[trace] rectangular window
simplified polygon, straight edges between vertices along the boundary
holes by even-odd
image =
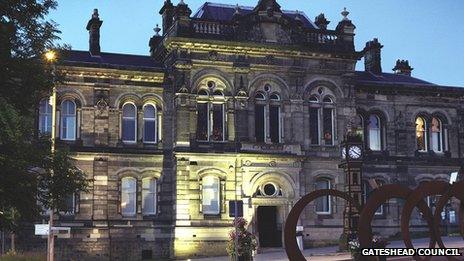
[[[61,213],[62,211],[64,215],[74,215],[75,207],[75,196],[76,195],[72,194],[67,197],[66,198],[64,209],[61,210]]]
[[[76,118],[72,116],[63,116],[62,119],[62,139],[65,140],[75,140],[75,129],[76,131],[75,124]]]
[[[155,143],[156,141],[156,131],[157,129],[156,124],[156,120],[146,119],[144,121],[144,142],[149,143]]]
[[[317,108],[310,108],[309,111],[309,126],[310,144],[313,145],[319,145],[320,140],[319,133],[319,109]]]
[[[215,141],[224,141],[224,105],[222,104],[213,104],[213,108],[212,115],[213,119],[212,120],[213,125],[212,128],[212,140]]]
[[[321,214],[330,214],[331,212],[330,196],[323,196],[321,197],[320,197],[315,200],[316,206],[316,213]],[[326,179],[321,179],[316,182],[316,190],[329,189],[330,189],[330,181]]]
[[[220,182],[218,178],[210,176],[202,178],[202,209],[204,214],[211,215],[216,215],[220,214]]]
[[[323,111],[323,133],[324,137],[325,145],[333,145],[333,109],[329,108],[324,108]]]
[[[270,130],[270,134],[271,142],[274,143],[280,143],[280,106],[270,105]]]
[[[134,178],[123,178],[121,182],[122,183],[121,188],[121,212],[123,216],[132,216],[136,214],[136,179]]]
[[[209,140],[208,127],[208,104],[206,103],[198,103],[197,106],[197,139],[201,141],[207,141]]]
[[[265,142],[265,106],[263,105],[255,105],[255,132],[256,142]]]
[[[142,211],[144,215],[152,215],[156,214],[156,180],[153,178],[146,178],[142,180]]]

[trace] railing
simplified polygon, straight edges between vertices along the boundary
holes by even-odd
[[[195,19],[191,19],[191,29],[195,35],[200,37],[204,36],[207,37],[228,39],[232,40],[239,36],[235,31],[234,25],[231,23],[207,20]],[[304,31],[300,33],[299,38],[294,40],[296,42],[300,42],[306,44],[313,44],[321,46],[327,47],[335,45],[342,45],[345,43],[339,40],[341,36],[339,32],[332,30],[304,29]],[[243,37],[243,32],[241,34]]]
[[[194,32],[199,34],[220,35],[229,35],[233,32],[233,28],[232,25],[228,24],[221,23],[208,21],[200,20],[192,20],[192,24]]]

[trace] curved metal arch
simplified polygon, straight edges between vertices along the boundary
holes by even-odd
[[[399,198],[407,200],[412,194],[413,190],[398,184],[388,184],[390,185],[385,185],[374,191],[372,193],[364,206],[359,218],[358,235],[361,248],[372,248],[372,232],[371,223],[374,217],[376,209],[385,202],[392,198]],[[425,201],[421,200],[418,204],[419,209],[424,215],[430,230],[433,231],[433,216]],[[430,245],[435,245],[435,239],[432,235]],[[403,220],[402,218],[401,223],[406,222],[409,226],[409,220]]]
[[[336,190],[329,189],[327,190],[318,190],[306,195],[299,200],[294,206],[290,212],[285,223],[284,234],[285,249],[289,260],[294,261],[304,261],[306,260],[304,256],[301,252],[298,246],[296,239],[296,228],[299,217],[307,205],[312,202],[316,199],[323,196],[329,196],[338,197],[350,202],[356,209],[360,210],[358,203],[346,193]]]

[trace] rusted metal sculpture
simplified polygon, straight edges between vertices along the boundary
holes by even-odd
[[[362,209],[359,220],[358,233],[361,248],[372,248],[372,232],[371,223],[377,209],[391,198],[400,198],[405,200],[405,204],[402,211],[401,218],[401,229],[404,243],[407,248],[413,248],[409,230],[409,223],[413,209],[417,206],[423,215],[429,228],[430,236],[429,248],[433,248],[437,243],[441,248],[445,247],[440,235],[440,223],[441,213],[450,198],[454,197],[461,201],[459,215],[461,234],[464,239],[464,181],[457,182],[451,185],[445,182],[435,181],[421,183],[417,189],[413,190],[398,184],[393,184],[385,185],[372,192]],[[304,208],[310,203],[319,197],[328,195],[342,198],[354,205],[359,209],[358,203],[352,198],[347,193],[335,190],[317,190],[305,196],[298,201],[289,213],[285,226],[285,233],[284,237],[287,256],[292,261],[301,261],[306,260],[298,247],[296,239],[296,228],[299,217]],[[436,205],[434,214],[424,200],[426,196],[441,195],[440,199]],[[414,256],[414,260],[428,260],[429,258],[424,259],[418,256]],[[460,260],[455,257],[446,257],[450,260]],[[373,260],[375,258],[365,257],[365,260]]]
[[[306,260],[304,256],[301,252],[298,246],[296,239],[296,228],[299,217],[301,213],[307,205],[316,199],[323,196],[331,196],[338,197],[350,202],[354,206],[360,211],[359,204],[346,193],[337,190],[328,189],[324,190],[318,190],[311,193],[301,198],[295,205],[290,212],[285,223],[284,238],[286,252],[289,260],[302,261]]]

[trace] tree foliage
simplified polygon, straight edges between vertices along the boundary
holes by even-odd
[[[45,19],[51,9],[55,9],[58,3],[54,0],[0,0],[0,7],[0,184],[0,229],[15,230],[19,220],[31,221],[39,212],[37,201],[48,207],[59,209],[64,205],[64,198],[79,190],[86,190],[87,184],[84,174],[72,165],[72,161],[67,150],[59,150],[52,154],[49,137],[41,137],[37,134],[35,125],[36,111],[39,100],[52,92],[55,76],[53,72],[53,66],[44,61],[43,55],[47,50],[59,48],[55,43],[58,38],[58,31],[55,22]]]

